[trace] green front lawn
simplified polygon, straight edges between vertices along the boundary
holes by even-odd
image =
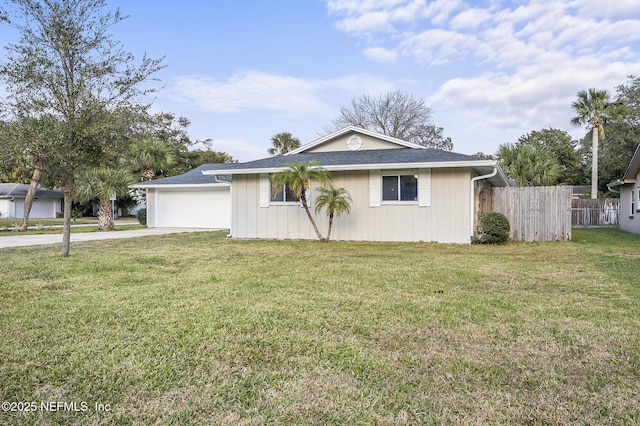
[[[60,258],[52,247],[1,249],[0,311],[0,401],[38,403],[36,412],[0,412],[0,424],[341,424],[639,424],[640,415],[640,237],[611,230],[575,230],[573,243],[509,244],[495,247],[427,244],[266,241],[228,241],[223,233],[197,233],[73,244],[70,258]],[[46,412],[41,405],[59,401],[68,405]]]

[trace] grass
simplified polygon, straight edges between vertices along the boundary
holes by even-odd
[[[21,235],[54,234],[62,234],[63,219],[31,219],[29,222],[29,229],[23,232],[13,228],[20,227],[22,223],[22,219],[0,219],[0,237],[5,236],[15,236],[17,231]],[[91,232],[95,232],[99,231],[97,218],[88,217],[71,221],[71,233]],[[116,230],[122,230],[141,229],[146,227],[138,224],[136,218],[120,218],[115,221]],[[91,226],[86,225],[95,225],[95,227]]]
[[[33,218],[29,220],[29,226],[37,224],[35,223],[40,223],[46,226],[63,225],[63,218],[51,219]],[[22,217],[18,218],[10,218],[0,219],[0,227],[12,227],[16,223],[22,224]],[[72,220],[72,224],[97,224],[97,217],[85,217]]]
[[[73,244],[70,258],[61,258],[49,247],[2,249],[0,296],[0,401],[75,402],[81,411],[0,412],[0,424],[217,424],[240,425],[271,424],[611,424],[640,424],[640,237],[611,230],[575,230],[573,243],[509,244],[501,246],[467,246],[431,244],[271,241],[237,241],[224,239],[224,233],[197,233]],[[95,404],[109,404],[109,411],[95,409]]]

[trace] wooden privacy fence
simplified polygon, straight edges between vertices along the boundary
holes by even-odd
[[[572,218],[571,213],[572,186],[550,186],[548,187],[484,187],[476,189],[476,213],[496,211],[504,214],[510,222],[510,239],[517,241],[571,241]]]
[[[608,199],[576,199],[572,200],[572,225],[578,227],[617,227],[619,223],[619,199]]]

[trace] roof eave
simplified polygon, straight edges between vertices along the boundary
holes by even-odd
[[[144,183],[132,185],[131,187],[134,188],[146,189],[147,188],[182,188],[195,187],[199,188],[206,187],[230,187],[232,183],[228,182],[221,182],[219,183],[200,183],[178,184],[144,184]]]
[[[322,167],[329,171],[352,171],[375,170],[415,169],[416,168],[461,168],[468,167],[472,168],[485,167],[492,167],[496,166],[496,162],[492,160],[481,160],[479,161],[458,161],[444,162],[384,163],[350,164],[338,165],[322,165]],[[214,170],[205,170],[201,173],[205,175],[213,175],[226,174],[230,175],[249,174],[274,173],[284,170],[288,166],[284,165],[277,167],[240,169]]]
[[[636,179],[621,179],[623,180],[618,180],[607,184],[607,186],[612,187],[618,187],[623,186],[628,184],[632,184],[636,183]]]

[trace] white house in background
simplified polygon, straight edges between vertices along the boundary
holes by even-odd
[[[609,187],[620,191],[619,219],[620,229],[627,232],[640,233],[640,144],[634,154],[623,176],[620,180],[610,183]]]
[[[229,177],[221,176],[204,175],[202,171],[208,169],[211,165],[203,165],[182,175],[155,180],[134,185],[134,187],[146,189],[147,221],[147,227],[172,227],[230,229],[231,225],[231,183]]]
[[[29,186],[25,184],[7,183],[0,183],[0,218],[22,218],[24,213],[24,202]],[[30,214],[30,218],[54,218],[63,211],[63,205],[64,193],[59,190],[49,190],[42,188],[37,188],[35,197]]]

